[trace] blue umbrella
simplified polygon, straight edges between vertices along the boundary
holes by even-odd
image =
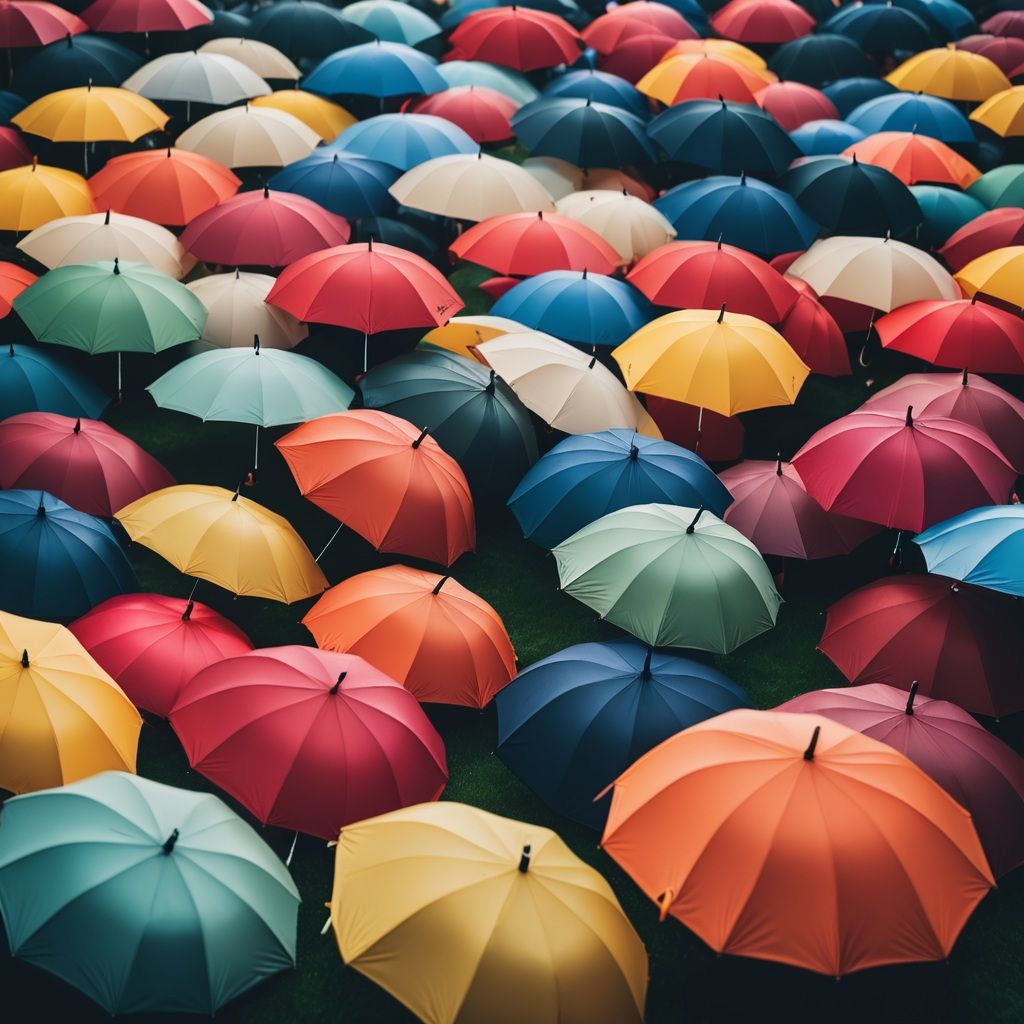
[[[937,41],[946,42],[976,32],[978,28],[975,18],[969,11],[954,0],[892,0],[894,6],[911,12],[916,15],[931,28]],[[888,0],[865,0],[870,3],[884,3]]]
[[[862,140],[867,136],[860,129],[844,121],[831,119],[821,119],[807,122],[790,132],[790,137],[799,150],[806,156],[837,155],[849,146]]]
[[[521,72],[484,62],[472,61],[446,61],[438,66],[437,70],[449,88],[461,85],[477,85],[489,87],[506,95],[521,105],[531,102],[539,96],[539,92]]]
[[[448,87],[435,68],[436,60],[406,45],[376,40],[333,53],[316,66],[304,81],[304,88],[311,92],[326,96],[347,95],[362,95],[380,98],[440,92]]]
[[[89,379],[40,348],[11,344],[4,350],[0,350],[0,420],[24,412],[45,412],[68,416],[96,419],[111,400]]]
[[[542,96],[556,98],[560,97],[589,99],[593,101],[619,107],[645,119],[650,117],[649,100],[630,83],[618,76],[591,68],[583,70],[570,70],[553,78],[544,88]]]
[[[403,172],[428,160],[441,156],[477,153],[480,148],[467,133],[447,120],[432,115],[409,113],[392,113],[378,115],[353,124],[338,136],[328,149],[337,149],[387,164]]]
[[[82,34],[48,45],[28,56],[15,72],[13,84],[19,93],[31,99],[36,99],[55,91],[89,85],[116,87],[143,65],[143,57],[113,40],[98,35]]]
[[[440,26],[446,31],[453,30],[469,15],[476,11],[488,9],[499,6],[497,0],[453,0],[441,16],[439,20]]]
[[[599,830],[607,815],[610,797],[594,801],[631,763],[674,734],[720,713],[751,705],[749,697],[741,687],[709,665],[679,655],[653,651],[633,639],[575,645],[537,662],[518,674],[496,697],[499,732],[498,754],[507,765],[551,807],[580,823]]]
[[[590,15],[573,0],[499,0],[498,6],[527,8],[553,14],[562,18],[579,30],[591,21]]]
[[[391,165],[344,151],[320,147],[307,157],[286,166],[268,180],[270,189],[298,194],[343,217],[353,218],[390,213],[396,205],[388,190],[402,173]]]
[[[0,490],[0,564],[4,565],[0,579],[0,608],[17,615],[49,621],[70,622],[110,597],[139,590],[139,583],[124,552],[106,523],[95,517],[76,510],[46,492],[37,490]]]
[[[407,219],[400,220],[380,216],[360,218],[353,226],[352,242],[379,241],[412,252],[428,261],[433,261],[443,247],[443,243],[409,223]]]
[[[359,0],[341,9],[341,16],[365,29],[378,39],[383,41],[415,46],[441,33],[441,26],[426,14],[406,3],[401,3],[396,0]]]
[[[548,271],[527,279],[511,288],[491,308],[491,315],[504,317],[569,342],[590,346],[616,346],[654,317],[653,308],[640,292],[624,281],[603,275],[562,271]]]
[[[971,126],[964,114],[952,103],[944,99],[924,94],[897,92],[864,102],[847,115],[846,120],[869,135],[887,131],[917,132],[940,140],[948,144],[975,143],[975,138]]]
[[[293,60],[324,58],[344,48],[364,44],[374,38],[366,30],[343,18],[339,12],[316,0],[284,0],[264,6],[252,18],[250,36],[277,48]]]
[[[838,34],[850,37],[864,52],[890,54],[898,50],[915,53],[928,48],[936,41],[935,35],[927,22],[913,12],[888,4],[850,4],[840,10],[820,26],[821,32]]]
[[[707,12],[699,0],[663,0],[664,4],[675,10],[683,16],[694,30],[704,37],[710,35]],[[718,6],[716,2],[713,6]]]
[[[785,192],[756,179],[743,177],[715,176],[682,184],[668,191],[652,204],[673,224],[680,240],[719,240],[761,255],[773,256],[786,252],[806,249],[818,234],[818,225],[802,211],[793,198]]]
[[[10,91],[0,90],[0,123],[6,124],[10,123],[10,119],[23,109],[26,105],[27,101],[23,98]]]
[[[856,108],[869,100],[896,93],[896,88],[882,78],[868,77],[854,77],[839,80],[823,87],[822,91],[836,107],[842,117],[846,117]]]
[[[783,79],[795,81],[818,88],[827,83],[858,76],[871,76],[877,72],[872,61],[853,40],[844,35],[825,33],[818,33],[803,36],[785,43],[778,47],[768,62],[769,69]]]
[[[570,436],[546,453],[525,475],[507,501],[526,538],[548,550],[602,516],[632,505],[658,503],[707,508],[720,518],[733,498],[705,462],[691,451],[667,441],[645,437],[627,429],[614,429],[596,433]]]
[[[956,231],[966,223],[986,212],[988,208],[976,198],[954,188],[932,185],[915,185],[909,189],[916,199],[923,216],[923,220],[918,237],[920,241],[934,247],[940,246]]]

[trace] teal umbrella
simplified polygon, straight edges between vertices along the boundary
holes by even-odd
[[[968,187],[967,194],[977,199],[989,208],[1018,206],[1024,205],[1024,164],[1016,163],[1007,163],[996,167],[986,172]]]
[[[652,646],[685,647],[725,654],[774,626],[781,600],[762,556],[750,541],[707,510],[662,504],[634,505],[611,513],[585,527],[553,549],[562,589],[607,619]]]
[[[210,1014],[269,975],[295,965],[298,892],[286,868],[255,832],[215,796],[176,789],[125,773],[106,772],[60,788],[35,792],[6,801],[0,822],[0,906],[12,953],[67,981],[112,1014],[162,1012]]]
[[[449,88],[462,85],[471,85],[486,86],[504,94],[522,106],[539,97],[539,93],[523,73],[507,68],[485,62],[453,60],[438,65],[437,70]]]
[[[397,0],[358,0],[340,10],[341,17],[361,27],[382,41],[400,43],[413,47],[442,33],[440,25],[425,13]]]

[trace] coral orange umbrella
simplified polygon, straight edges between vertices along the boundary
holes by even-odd
[[[0,47],[7,49],[40,47],[73,35],[88,31],[89,26],[85,21],[55,4],[39,0],[28,2],[21,0],[3,0],[0,4]]]
[[[476,539],[474,512],[468,484],[458,464],[423,430],[395,416],[375,410],[352,410],[306,422],[276,442],[303,495],[369,541],[377,550],[410,555],[448,566],[464,553],[475,549]]]
[[[766,86],[768,79],[735,60],[713,53],[698,54],[685,53],[665,58],[649,70],[636,84],[639,91],[666,104],[673,104],[690,99],[720,99],[743,103],[755,103],[755,94]]]
[[[488,704],[499,690],[509,683],[516,671],[515,654],[501,618],[489,604],[451,578],[401,565],[396,565],[355,575],[327,591],[302,619],[322,649],[354,653],[404,685],[420,701],[482,708]]]
[[[448,59],[481,61],[528,71],[575,63],[584,45],[577,31],[562,18],[546,12],[514,5],[473,11],[459,25],[451,35],[450,40],[453,50]]]
[[[731,0],[712,15],[710,23],[715,33],[727,39],[743,43],[764,44],[776,44],[788,42],[809,34],[815,27],[815,19],[802,7],[790,0]]]
[[[0,318],[6,317],[11,311],[13,300],[23,291],[37,280],[37,276],[29,271],[15,264],[8,262],[0,262]]]
[[[818,715],[743,710],[720,715],[678,733],[636,762],[616,781],[602,845],[666,915],[674,915],[716,951],[781,962],[837,977],[879,965],[946,959],[972,911],[995,883],[968,812],[906,757],[886,745]]]
[[[981,176],[981,171],[942,141],[914,132],[893,132],[874,133],[843,150],[843,155],[851,156],[861,161],[885,168],[909,186],[920,183],[950,184],[964,190]]]

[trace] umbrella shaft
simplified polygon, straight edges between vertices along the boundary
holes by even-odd
[[[256,426],[254,460],[254,467],[253,465],[254,473],[258,468],[259,449],[260,437],[260,427],[258,423]]]
[[[363,369],[364,373],[368,370],[368,333],[364,332],[364,365]]]
[[[318,563],[340,532],[343,525],[339,523],[339,525],[317,557],[313,560]]]

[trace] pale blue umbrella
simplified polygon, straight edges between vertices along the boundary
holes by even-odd
[[[437,70],[449,88],[461,85],[477,85],[489,87],[503,93],[523,106],[538,97],[539,92],[521,72],[484,62],[470,61],[448,61],[439,65]]]
[[[440,25],[426,14],[408,4],[390,0],[358,0],[340,10],[341,16],[361,27],[382,41],[405,44],[413,47],[442,33]]]

